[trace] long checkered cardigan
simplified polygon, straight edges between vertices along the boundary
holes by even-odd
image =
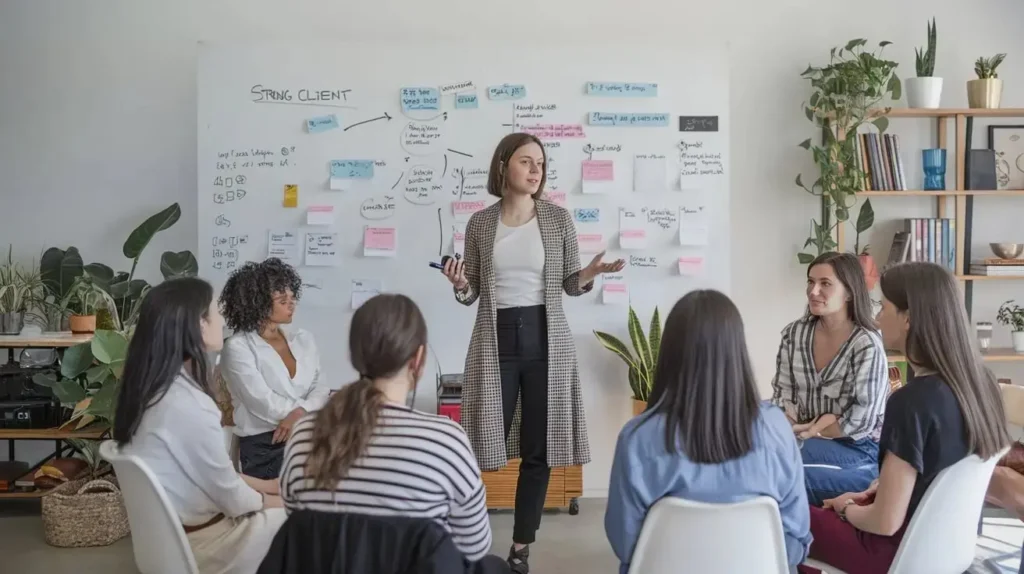
[[[509,458],[520,458],[521,401],[517,404],[507,441],[503,436],[503,414],[496,328],[495,275],[492,257],[501,201],[471,216],[467,225],[465,249],[465,271],[470,287],[463,293],[455,292],[456,300],[468,306],[479,299],[478,310],[464,369],[462,421],[481,470],[492,471],[505,467]],[[574,343],[562,305],[562,292],[576,297],[591,290],[593,283],[581,287],[577,279],[580,268],[578,244],[575,229],[568,211],[546,200],[536,200],[536,211],[545,252],[544,271],[548,350],[547,464],[552,467],[582,465],[591,461]]]

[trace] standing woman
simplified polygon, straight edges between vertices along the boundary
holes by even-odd
[[[301,279],[292,267],[275,257],[259,263],[248,262],[231,274],[225,285],[220,298],[227,324],[235,333],[226,340],[220,360],[220,370],[232,397],[235,432],[239,437],[239,456],[242,473],[264,479],[276,479],[280,472],[285,444],[295,423],[307,413],[320,409],[326,402],[330,390],[320,379],[320,364],[317,348],[311,334],[304,330],[284,327],[292,322],[296,304],[301,294]]]
[[[854,255],[831,252],[820,255],[807,267],[807,314],[784,328],[778,354],[772,401],[787,413],[795,435],[801,440],[806,482],[810,504],[819,506],[826,500],[843,493],[863,490],[877,477],[878,445],[889,382],[885,349],[871,313],[871,305],[862,268]]]
[[[562,305],[562,292],[575,297],[591,291],[596,275],[623,269],[623,260],[602,264],[602,252],[581,270],[575,229],[568,211],[542,198],[546,174],[546,153],[538,137],[517,132],[502,139],[495,150],[489,169],[488,192],[501,200],[472,216],[467,226],[464,260],[449,260],[443,271],[453,285],[456,300],[467,306],[480,299],[464,372],[462,421],[482,471],[495,471],[505,466],[509,458],[521,458],[516,497],[513,542],[508,559],[514,573],[527,574],[529,549],[539,527],[551,467],[587,464],[591,460],[574,345]]]

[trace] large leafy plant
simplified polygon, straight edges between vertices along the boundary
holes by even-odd
[[[630,350],[623,342],[613,335],[604,332],[594,331],[595,336],[603,346],[618,355],[628,365],[628,380],[634,400],[647,401],[653,385],[661,342],[662,329],[658,309],[655,308],[650,322],[649,334],[645,335],[642,326],[634,309],[630,305],[627,326],[634,352]]]
[[[122,331],[98,330],[89,342],[79,344],[66,350],[62,361],[59,378],[51,373],[36,374],[33,378],[34,383],[51,388],[55,396],[63,406],[73,410],[71,420],[78,429],[98,420],[108,423],[113,421],[115,404],[128,346],[128,339]]]
[[[801,252],[797,255],[801,263],[809,263],[817,255],[838,248],[833,235],[836,229],[850,219],[850,210],[856,202],[856,192],[863,190],[866,175],[856,162],[855,135],[862,126],[869,123],[883,133],[888,126],[888,118],[878,115],[879,104],[888,98],[895,100],[901,98],[901,84],[895,72],[898,63],[881,58],[882,50],[892,42],[880,42],[877,50],[865,50],[867,39],[854,39],[841,48],[831,48],[829,65],[821,67],[810,66],[800,75],[811,83],[812,94],[804,106],[805,115],[823,134],[822,145],[814,145],[810,137],[799,146],[811,152],[818,171],[818,177],[808,185],[799,174],[795,184],[821,200],[821,216],[812,220],[810,234],[803,248],[814,248],[814,253]],[[870,209],[869,201],[861,209]],[[867,230],[858,228],[859,233]]]

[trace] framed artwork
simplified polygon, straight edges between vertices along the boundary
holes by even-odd
[[[993,125],[988,127],[989,148],[995,151],[997,190],[1024,190],[1024,125]]]

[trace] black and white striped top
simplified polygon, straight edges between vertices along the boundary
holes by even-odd
[[[286,447],[281,475],[281,494],[287,511],[306,509],[317,511],[392,516],[431,518],[450,531],[455,545],[473,562],[488,554],[491,543],[491,531],[487,513],[485,491],[478,466],[465,433],[459,425],[447,418],[423,413],[399,405],[387,404],[382,408],[366,452],[332,490],[316,488],[312,477],[306,478],[306,466],[316,413],[303,417],[295,426]]]

